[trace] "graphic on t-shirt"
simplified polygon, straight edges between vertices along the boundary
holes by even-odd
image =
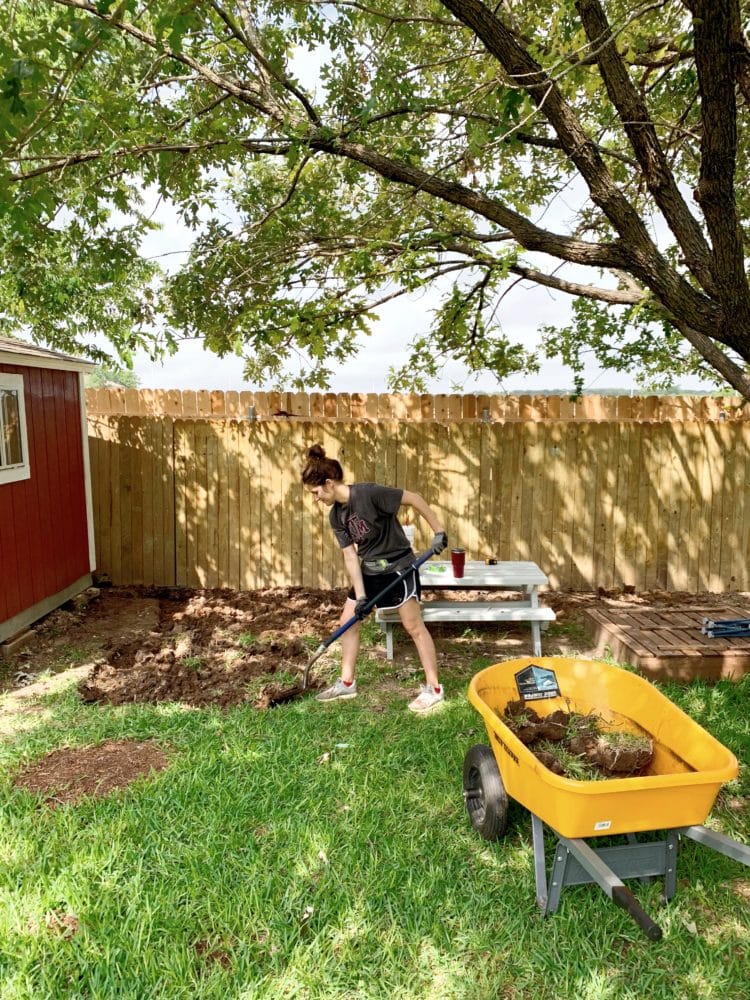
[[[358,543],[368,536],[370,526],[359,514],[351,514],[346,521],[346,528],[354,543]]]

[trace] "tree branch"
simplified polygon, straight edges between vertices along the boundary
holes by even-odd
[[[321,125],[321,119],[308,98],[286,75],[276,70],[266,58],[262,50],[261,39],[251,13],[244,0],[238,0],[243,26],[241,31],[231,16],[216,2],[211,3],[212,8],[230,29],[234,37],[238,39],[250,53],[257,64],[267,98],[271,101],[275,100],[270,82],[273,79],[298,100],[305,110],[308,118],[317,126]]]
[[[85,66],[101,44],[101,39],[94,37],[89,43],[77,56],[72,64],[57,83],[52,94],[44,107],[40,109],[35,118],[29,125],[15,143],[15,148],[20,150],[34,138],[36,127],[47,115],[55,105],[62,103],[73,85],[77,75]],[[113,16],[118,16],[125,6],[125,0],[121,0]]]
[[[309,157],[305,156],[298,165],[291,180],[289,187],[285,195],[279,203],[271,207],[260,220],[250,226],[244,227],[221,242],[228,242],[233,239],[237,239],[240,237],[260,228],[273,216],[283,209],[293,198],[303,171],[309,161]]]
[[[508,229],[525,248],[549,253],[566,261],[608,268],[634,269],[631,244],[615,245],[588,243],[547,232],[497,201],[456,183],[450,182],[399,161],[392,160],[360,144],[321,138],[314,130],[307,140],[311,149],[342,156],[367,166],[386,178],[427,192],[447,202],[465,207]],[[107,15],[100,14],[96,6],[87,0],[53,0],[58,4],[80,10],[101,19],[157,51],[163,52],[197,72],[210,83],[273,118],[275,113],[266,103],[258,86],[248,87],[219,74],[184,53],[171,51],[167,46],[129,22],[117,21]],[[646,244],[647,257],[657,256],[638,217],[627,205]],[[605,176],[610,176],[569,112],[576,127],[575,135],[597,159]],[[58,164],[58,168],[95,157],[95,153],[77,155]],[[699,317],[705,310],[704,301],[687,286],[694,300],[694,312]],[[282,152],[290,146],[271,144],[256,147],[259,152]],[[541,71],[523,52],[522,59],[535,67],[533,76],[538,77]],[[469,0],[464,6],[477,6],[486,14],[486,9],[475,0]],[[525,83],[538,97],[539,85]],[[553,87],[545,78],[543,84],[545,91]],[[140,147],[139,154],[149,151],[148,147]],[[561,140],[566,153],[566,142]],[[45,172],[49,167],[34,172]]]
[[[646,297],[641,290],[607,289],[596,286],[568,281],[554,275],[549,275],[534,269],[519,265],[512,265],[509,270],[520,277],[540,285],[544,286],[576,296],[582,296],[615,305],[632,305],[644,301]]]
[[[692,345],[700,356],[715,370],[721,374],[732,387],[746,400],[750,400],[750,380],[743,369],[728,357],[716,344],[711,338],[693,329],[689,325],[673,318],[674,325]]]
[[[430,194],[448,203],[464,207],[505,228],[526,249],[548,253],[566,261],[594,267],[627,269],[630,257],[616,244],[592,243],[553,233],[536,226],[524,217],[495,200],[458,183],[447,181],[405,163],[389,159],[362,145],[313,139],[308,144],[310,149],[344,157],[367,166],[385,178]],[[116,157],[141,156],[165,152],[191,153],[218,147],[234,140],[223,139],[201,143],[152,143],[116,151],[106,151],[107,156]],[[104,150],[96,149],[54,157],[52,161],[36,168],[10,175],[10,181],[19,182],[101,158],[106,154]],[[292,145],[288,140],[241,140],[241,144],[252,154],[285,156]],[[34,163],[41,157],[34,157]]]
[[[173,50],[168,45],[129,22],[120,20],[111,15],[100,13],[97,6],[87,0],[51,0],[56,4],[83,11],[91,16],[101,20],[152,49],[168,56],[175,61],[189,67],[201,76],[207,82],[266,115],[273,117],[272,111],[263,99],[263,95],[259,86],[242,84],[218,73],[184,53]]]
[[[684,0],[693,14],[696,64],[701,101],[702,136],[700,178],[694,195],[704,214],[713,246],[718,295],[724,310],[719,331],[713,335],[746,356],[750,350],[750,293],[745,271],[743,237],[737,213],[734,182],[737,154],[735,67],[732,55],[732,43],[739,31],[739,6],[737,0]]]
[[[567,261],[598,267],[626,269],[631,263],[628,251],[618,244],[591,243],[552,233],[537,226],[499,201],[458,183],[449,181],[399,160],[391,159],[362,144],[333,140],[310,139],[310,147],[342,156],[366,166],[385,178],[429,194],[448,203],[461,206],[509,230],[517,241],[527,249],[545,252]]]
[[[140,157],[156,153],[173,152],[189,154],[226,145],[231,139],[207,140],[201,143],[149,143],[141,146],[112,151],[96,149],[64,155],[35,156],[16,158],[19,162],[49,160],[49,162],[29,170],[10,174],[8,179],[13,182],[22,182],[38,176],[64,170],[69,167],[100,159],[106,155],[113,158]]]
[[[714,290],[710,251],[699,225],[689,210],[678,189],[658,139],[646,105],[633,83],[615,46],[611,27],[598,0],[575,0],[587,38],[596,50],[596,59],[610,99],[617,111],[640,165],[647,186],[684,253],[687,266],[707,291]]]
[[[432,114],[469,121],[475,121],[495,126],[499,124],[498,119],[490,115],[478,113],[430,102],[420,101],[418,106],[401,106],[370,116],[364,122],[361,118],[348,121],[340,134],[341,138],[347,138],[364,125],[369,126],[397,117],[404,117],[410,115],[428,115]],[[514,127],[496,141],[507,141],[512,138],[528,145],[563,151],[559,139],[536,135],[518,130]],[[594,144],[597,151],[603,155],[609,156],[635,168],[639,165],[634,159],[618,151],[599,144]]]
[[[335,0],[335,7],[351,8],[382,19],[390,24],[401,24],[423,23],[450,28],[457,28],[453,20],[435,17],[421,16],[416,14],[410,15],[397,15],[391,11],[385,12],[355,0]],[[309,6],[328,7],[332,6],[332,0],[297,0],[298,5]]]
[[[734,28],[735,33],[732,42],[735,70],[737,82],[746,104],[750,105],[750,49],[747,41],[739,25]]]
[[[720,315],[711,301],[699,293],[680,275],[671,268],[659,252],[639,215],[619,190],[602,159],[554,81],[520,44],[504,23],[479,0],[440,0],[443,4],[478,37],[516,83],[524,89],[555,130],[563,148],[587,184],[593,202],[601,209],[620,237],[620,245],[628,260],[622,269],[631,271],[672,313],[693,316],[696,326],[705,331],[717,327]],[[526,246],[522,237],[518,236],[519,242]]]

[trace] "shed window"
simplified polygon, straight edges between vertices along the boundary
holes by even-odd
[[[0,485],[29,478],[30,474],[24,403],[23,378],[19,375],[11,375],[0,373]]]

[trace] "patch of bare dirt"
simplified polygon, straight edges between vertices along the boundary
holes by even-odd
[[[78,932],[80,924],[78,917],[74,914],[69,912],[53,911],[49,911],[45,916],[44,922],[46,930],[51,934],[59,936],[66,940],[70,939]]]
[[[136,638],[110,638],[103,646],[101,657],[79,689],[84,701],[112,703],[176,701],[196,707],[211,705],[226,707],[251,700],[264,708],[285,685],[273,682],[278,673],[300,675],[323,630],[334,630],[345,594],[289,588],[254,592],[214,591],[163,592],[159,599],[159,625]]]
[[[15,711],[17,728],[21,713],[31,712],[50,684],[39,677],[68,670],[67,676],[84,675],[79,688],[84,700],[113,704],[177,701],[194,706],[218,705],[225,707],[248,701],[265,708],[300,678],[312,650],[336,629],[346,591],[289,587],[248,592],[106,587],[84,608],[71,604],[51,614],[35,627],[32,643],[0,672],[0,687],[16,689],[6,695],[2,717]],[[600,591],[596,593],[545,592],[542,600],[556,611],[557,620],[544,637],[544,654],[593,654],[592,644],[582,625],[584,609],[600,606],[637,607],[715,606],[718,610],[736,601],[738,595]],[[461,627],[450,625],[429,628],[436,640],[441,671],[467,672],[480,657],[492,662],[531,651],[527,625]],[[391,677],[403,680],[405,670],[419,683],[421,672],[413,645],[397,630],[395,663],[385,666],[383,684]],[[510,599],[510,594],[464,592],[455,599]],[[384,645],[367,648],[367,655],[385,658]],[[320,674],[313,668],[310,681],[316,686]]]
[[[77,802],[84,797],[102,797],[117,789],[129,785],[139,777],[166,769],[169,761],[163,750],[150,741],[114,740],[95,746],[57,750],[20,772],[14,780],[14,786],[42,796],[48,804],[55,805]]]
[[[90,662],[98,655],[107,642],[134,639],[159,625],[159,601],[149,594],[122,588],[117,590],[106,590],[88,601],[72,601],[51,613],[34,625],[30,642],[10,660],[0,660],[0,691],[24,687],[35,683],[40,674],[56,674]]]
[[[215,964],[225,968],[231,966],[231,954],[227,947],[222,944],[217,945],[213,943],[208,939],[203,939],[196,942],[195,947],[196,954],[207,964]]]
[[[655,608],[672,608],[693,606],[722,608],[732,606],[740,598],[750,597],[746,592],[715,593],[705,592],[697,593],[678,591],[673,592],[657,589],[636,592],[632,587],[608,589],[598,588],[596,592],[574,592],[552,591],[544,593],[542,603],[553,608],[560,618],[572,617],[582,610],[603,604],[609,607],[636,609]]]

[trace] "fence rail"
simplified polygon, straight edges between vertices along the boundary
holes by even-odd
[[[738,420],[750,418],[750,409],[741,397],[675,396],[584,396],[577,400],[557,395],[459,395],[346,393],[236,392],[217,390],[164,390],[104,388],[86,390],[87,411],[92,414],[115,414],[227,419],[280,419],[335,420],[466,421],[483,422],[546,420],[626,420],[647,421]]]
[[[116,583],[249,589],[277,586],[333,587],[345,584],[341,558],[327,523],[327,515],[300,486],[299,475],[307,446],[318,441],[343,463],[349,481],[380,481],[418,491],[442,514],[451,542],[466,547],[468,558],[532,559],[548,573],[552,587],[579,590],[625,586],[646,589],[730,591],[750,589],[750,425],[740,421],[673,422],[583,421],[471,422],[220,420],[91,415],[89,429],[98,567]],[[416,546],[426,547],[431,533],[419,523]]]

